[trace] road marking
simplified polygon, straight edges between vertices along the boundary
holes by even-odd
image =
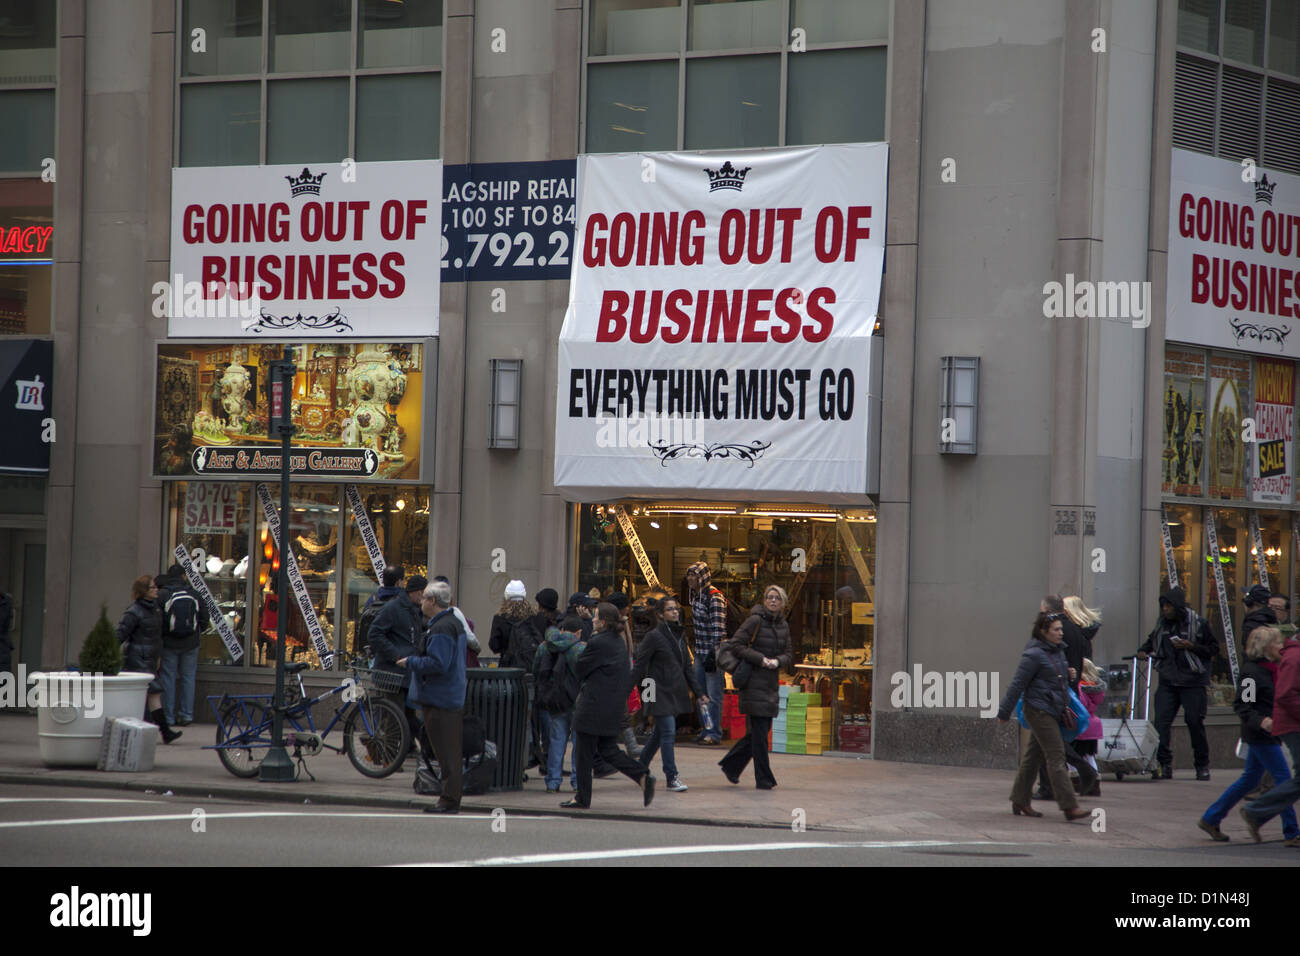
[[[805,841],[782,843],[729,844],[636,848],[496,857],[448,862],[400,864],[406,866],[455,867],[528,865],[565,862],[720,853],[799,851],[813,849],[899,849],[945,847],[995,847],[1032,845],[1012,842],[982,841],[887,841],[827,842]]]
[[[311,818],[331,817],[365,819],[427,819],[423,813],[391,812],[382,813],[350,812],[270,811],[227,812],[204,811],[205,820],[296,817]],[[14,828],[83,825],[168,821],[192,821],[193,811],[184,813],[129,816],[117,816],[0,822],[0,828]],[[490,814],[458,814],[441,816],[445,819],[471,821],[490,821],[496,819]],[[515,815],[510,820],[552,820],[565,818]]]

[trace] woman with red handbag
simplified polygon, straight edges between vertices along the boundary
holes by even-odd
[[[1055,798],[1068,821],[1088,816],[1088,811],[1079,807],[1066,769],[1064,741],[1061,732],[1061,720],[1071,724],[1076,719],[1070,707],[1069,690],[1070,670],[1066,661],[1061,613],[1039,613],[1035,621],[1030,641],[1023,651],[1020,663],[998,711],[998,720],[1006,723],[1019,698],[1024,697],[1024,717],[1029,729],[1011,796],[1013,814],[1041,818],[1042,813],[1031,808],[1032,788],[1040,763],[1046,760]]]

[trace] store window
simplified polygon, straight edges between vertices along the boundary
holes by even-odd
[[[781,585],[790,597],[786,616],[790,625],[794,664],[781,679],[807,692],[820,695],[824,707],[831,709],[834,731],[832,746],[864,750],[869,732],[874,636],[875,513],[871,511],[839,511],[807,507],[628,501],[611,505],[576,506],[578,589],[604,597],[618,589],[637,599],[658,587],[686,597],[685,570],[699,560],[710,566],[712,584],[723,592],[728,601],[728,633],[735,632],[770,584]],[[624,520],[637,535],[634,543],[624,529]]]
[[[885,136],[885,100],[890,0],[591,0],[588,17],[585,152],[748,147],[883,140]]]
[[[257,496],[256,485],[247,481],[187,481],[168,482],[167,539],[168,553],[181,543],[199,564],[204,580],[245,652],[236,662],[213,626],[202,636],[200,663],[244,667],[274,666],[279,616],[277,586],[282,564],[278,541],[274,539]],[[379,585],[350,509],[345,485],[294,483],[290,486],[289,542],[328,646],[337,654],[352,650],[356,624],[366,601]],[[385,484],[356,486],[386,561],[404,566],[408,574],[427,574],[430,491],[429,487]],[[307,622],[296,604],[289,602],[286,623],[286,660],[308,660],[315,669],[320,665]],[[271,481],[266,488],[278,513],[279,486]]]
[[[0,179],[0,335],[49,335],[51,320],[51,287],[54,237],[53,212],[53,184],[32,178]]]
[[[248,656],[250,651],[248,613],[250,562],[250,538],[253,532],[250,504],[250,486],[232,482],[174,482],[168,486],[168,523],[172,531],[169,542],[168,555],[180,544],[184,546],[207,585],[234,635]],[[234,660],[218,632],[214,623],[200,637],[199,663],[222,665],[243,664]]]
[[[186,31],[181,40],[180,103],[176,159],[183,166],[337,162],[347,158],[369,161],[437,158],[440,152],[443,3],[434,0],[184,0],[182,18]],[[194,30],[203,30],[202,43],[194,38]]]
[[[0,131],[0,173],[41,173],[45,160],[54,156],[54,135],[57,25],[57,4],[40,0],[11,0],[0,5]]]

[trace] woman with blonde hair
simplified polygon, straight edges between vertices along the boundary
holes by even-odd
[[[1076,754],[1088,763],[1089,767],[1096,773],[1097,769],[1095,758],[1098,748],[1098,742],[1103,736],[1102,724],[1098,712],[1105,698],[1105,687],[1098,669],[1091,660],[1084,658],[1078,693],[1090,716],[1089,724],[1070,745]],[[1081,791],[1084,796],[1100,796],[1099,773],[1090,788]]]
[[[1277,627],[1256,627],[1248,636],[1246,646],[1247,661],[1243,664],[1233,708],[1241,720],[1241,739],[1249,746],[1244,771],[1204,813],[1196,825],[1215,841],[1225,842],[1230,838],[1221,832],[1219,824],[1235,804],[1258,785],[1266,770],[1279,785],[1291,778],[1278,738],[1272,735],[1275,688],[1273,676],[1266,662],[1280,662],[1283,643],[1281,632]],[[1281,813],[1286,845],[1300,846],[1300,830],[1294,810],[1289,808]],[[1242,814],[1255,840],[1259,841],[1257,822],[1242,810]]]
[[[750,666],[751,676],[739,692],[739,709],[747,718],[746,736],[740,738],[719,764],[730,783],[738,784],[742,773],[752,760],[756,787],[762,791],[777,787],[768,756],[768,737],[773,719],[779,715],[779,671],[792,665],[792,649],[789,626],[785,618],[788,596],[780,586],[770,585],[765,589],[762,604],[739,628],[728,643],[740,660]]]

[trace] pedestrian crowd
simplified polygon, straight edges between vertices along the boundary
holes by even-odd
[[[1106,695],[1102,677],[1091,660],[1092,642],[1101,624],[1101,612],[1087,607],[1079,598],[1048,595],[1042,602],[1016,671],[996,715],[1006,723],[1015,709],[1023,727],[1021,758],[1010,796],[1013,814],[1041,818],[1031,799],[1054,799],[1068,822],[1091,816],[1075,795],[1100,796],[1097,741],[1104,737],[1098,713]],[[1274,817],[1281,816],[1285,846],[1300,847],[1300,833],[1293,807],[1300,794],[1300,777],[1293,777],[1282,750],[1285,744],[1294,766],[1300,759],[1300,641],[1295,628],[1288,626],[1290,600],[1257,584],[1246,593],[1244,625],[1246,659],[1237,681],[1234,710],[1242,723],[1238,754],[1246,759],[1244,771],[1201,816],[1196,825],[1217,842],[1229,840],[1218,825],[1238,802],[1253,797],[1239,812],[1256,843],[1262,841],[1260,829]],[[1154,702],[1154,723],[1159,743],[1154,755],[1153,779],[1170,780],[1174,774],[1171,737],[1174,718],[1181,708],[1190,734],[1195,780],[1210,781],[1208,736],[1205,728],[1211,667],[1220,647],[1207,622],[1188,606],[1183,589],[1174,586],[1160,596],[1160,618],[1134,656],[1137,662],[1150,659],[1160,679]],[[1078,770],[1078,784],[1072,783],[1068,767]],[[1030,793],[1037,777],[1039,790]]]

